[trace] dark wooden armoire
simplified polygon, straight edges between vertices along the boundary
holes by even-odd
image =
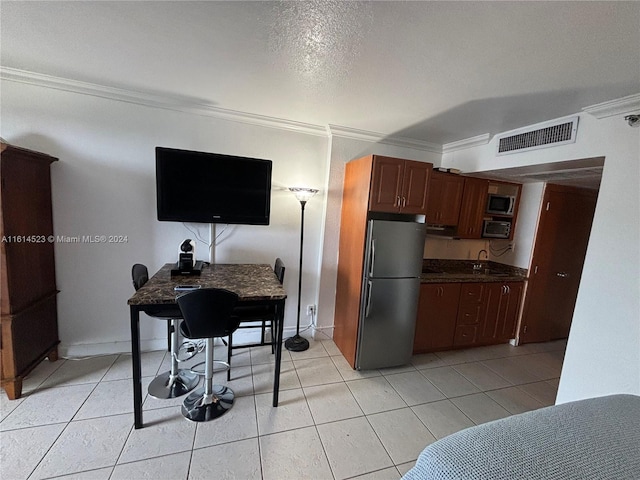
[[[58,159],[51,156],[0,142],[0,172],[1,184],[0,207],[1,298],[0,302],[1,324],[1,380],[8,397],[13,400],[21,396],[23,378],[46,357],[53,361],[57,360],[59,340],[58,336],[54,252],[50,164]]]

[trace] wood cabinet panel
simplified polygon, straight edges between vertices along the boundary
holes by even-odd
[[[454,346],[460,347],[463,346],[473,346],[477,341],[477,337],[478,325],[461,325],[456,327],[454,341]]]
[[[388,157],[374,156],[369,205],[369,211],[415,214],[426,214],[428,187],[433,164]]]
[[[466,177],[464,180],[464,188],[457,231],[457,236],[461,238],[470,239],[480,239],[482,235],[483,220],[485,213],[489,181],[481,178]]]
[[[482,316],[483,309],[482,308],[482,303],[464,304],[461,303],[458,308],[457,323],[459,325],[471,325],[480,323]]]
[[[453,346],[460,291],[460,283],[446,283],[442,284],[421,284],[414,342],[414,353],[422,353],[433,350],[441,350]]]
[[[460,302],[466,304],[474,304],[482,303],[484,297],[483,294],[485,287],[485,283],[463,283],[461,287],[461,293]]]
[[[523,282],[508,282],[504,283],[494,283],[488,284],[486,294],[485,309],[485,313],[478,336],[479,343],[496,343],[505,342],[514,337],[515,329],[520,309],[523,289]]]
[[[390,157],[375,156],[373,162],[373,166],[370,195],[369,210],[383,212],[398,212],[400,207],[400,199],[403,180],[404,166],[404,160]]]
[[[402,196],[403,200],[401,212],[409,214],[426,214],[429,184],[432,170],[432,164],[428,163],[412,161],[406,161],[403,179],[403,192]]]
[[[431,176],[427,205],[427,209],[426,218],[428,223],[453,226],[457,225],[460,212],[464,186],[464,177],[456,175],[434,171]]]

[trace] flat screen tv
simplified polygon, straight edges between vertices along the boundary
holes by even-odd
[[[156,147],[156,175],[157,209],[158,220],[165,221],[259,225],[269,225],[272,162],[268,160],[183,150],[161,147]]]

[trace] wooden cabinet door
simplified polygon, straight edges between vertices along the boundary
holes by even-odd
[[[427,214],[427,203],[429,182],[432,170],[432,164],[428,163],[413,161],[405,161],[403,180],[401,207],[400,211],[403,213],[414,214]]]
[[[421,284],[414,342],[414,353],[423,353],[428,351],[445,349],[453,346],[460,291],[460,283],[445,283],[441,284]]]
[[[429,223],[454,226],[457,225],[460,212],[460,208],[462,200],[464,184],[464,177],[460,177],[456,175],[437,172],[433,172],[430,183],[427,208],[427,222]]]
[[[524,287],[524,282],[506,282],[507,294],[507,303],[503,302],[500,314],[497,332],[498,334],[498,338],[506,342],[515,337],[515,330],[519,315]]]
[[[514,337],[515,328],[520,308],[523,288],[523,282],[509,282],[505,283],[491,283],[487,284],[487,292],[484,318],[481,322],[481,326],[478,338],[478,343],[496,343],[505,342]]]
[[[485,210],[488,188],[488,180],[479,178],[468,177],[464,179],[464,187],[459,219],[457,233],[458,237],[469,239],[481,239],[483,220]]]
[[[375,156],[373,162],[373,166],[369,204],[369,210],[381,212],[400,212],[401,193],[403,180],[404,164],[404,160],[390,157]]]

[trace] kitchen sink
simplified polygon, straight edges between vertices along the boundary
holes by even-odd
[[[431,268],[423,268],[422,271],[422,273],[433,274],[438,274],[445,273],[441,270],[439,270]]]
[[[487,269],[488,270],[484,270],[483,274],[494,276],[503,276],[505,277],[510,275],[511,274],[500,271],[495,271]]]

